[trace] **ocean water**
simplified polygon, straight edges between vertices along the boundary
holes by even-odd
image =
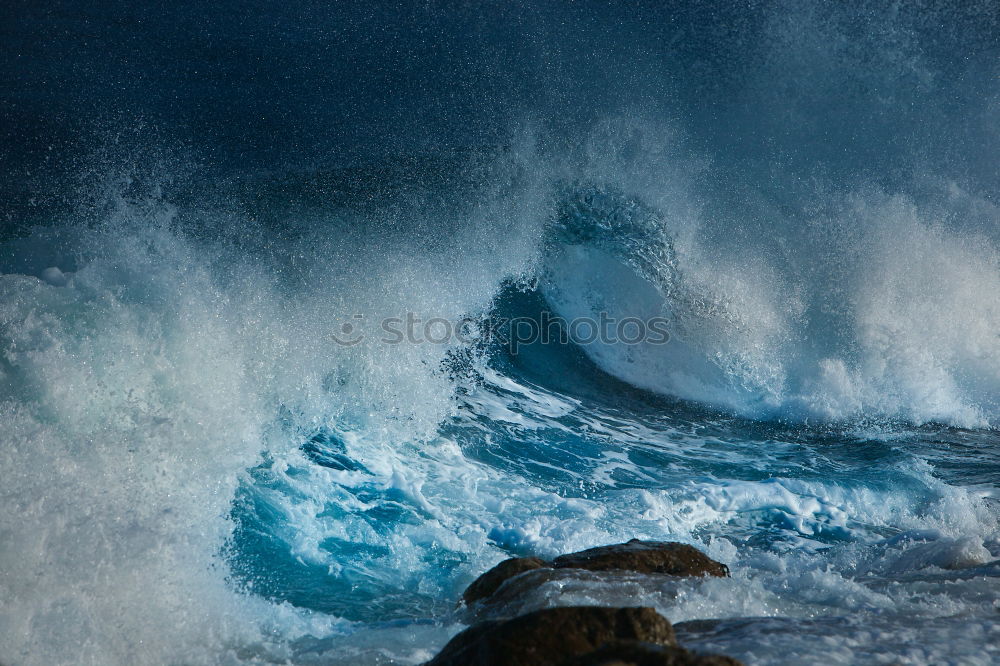
[[[0,664],[418,664],[472,620],[456,602],[473,578],[506,557],[563,553],[634,538],[689,542],[731,567],[731,579],[574,575],[548,582],[494,613],[511,615],[549,605],[652,605],[673,622],[683,645],[759,664],[993,664],[1000,659],[1000,17],[993,3],[787,3],[573,4],[234,7],[67,2],[10,4],[4,15],[0,270]],[[663,321],[668,341],[510,340],[513,323],[602,317]],[[385,331],[418,319],[412,341]]]

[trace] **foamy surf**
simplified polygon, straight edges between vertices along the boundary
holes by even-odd
[[[636,574],[555,576],[496,613],[575,605],[650,605],[674,623],[685,647],[732,655],[748,663],[992,664],[999,644],[1000,478],[1000,213],[997,208],[997,19],[991,3],[911,7],[777,2],[765,6],[557,7],[527,2],[510,8],[429,6],[402,13],[343,7],[272,6],[257,19],[223,3],[199,8],[14,7],[5,53],[16,56],[0,113],[11,138],[0,203],[0,468],[0,662],[7,664],[421,664],[471,620],[456,601],[475,577],[511,555],[544,557],[637,538],[691,543],[731,569],[731,578],[685,579]],[[608,321],[615,339],[577,325]]]

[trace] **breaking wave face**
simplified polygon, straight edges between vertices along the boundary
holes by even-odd
[[[889,420],[980,428],[997,424],[1000,371],[1000,275],[995,232],[983,229],[955,231],[945,225],[940,208],[969,194],[954,190],[918,197],[869,190],[824,196],[817,211],[788,222],[787,235],[726,250],[699,237],[675,238],[674,224],[698,221],[654,211],[616,187],[587,187],[567,209],[565,223],[588,233],[589,240],[559,245],[548,259],[541,288],[549,304],[567,320],[606,312],[616,319],[667,317],[672,333],[671,344],[587,345],[583,350],[604,371],[635,386],[666,395],[709,404],[750,417],[824,421]],[[986,199],[972,204],[991,209]]]
[[[83,187],[37,194],[72,205],[20,209],[0,247],[0,498],[0,662],[14,664],[416,663],[431,656],[462,623],[453,602],[471,578],[510,554],[553,554],[637,537],[693,542],[734,569],[733,579],[704,581],[624,580],[617,586],[583,578],[539,588],[514,612],[551,603],[641,603],[655,606],[680,626],[685,642],[761,663],[882,661],[988,663],[996,631],[1000,401],[1000,211],[997,207],[1000,104],[993,9],[830,8],[792,2],[722,26],[693,11],[667,47],[622,23],[610,47],[582,22],[530,57],[560,61],[548,97],[504,126],[500,147],[445,148],[354,158],[321,168],[256,171],[197,167],[149,139],[108,141],[81,170]],[[541,316],[546,311],[564,317],[666,318],[670,343],[528,345],[517,354],[483,339],[389,345],[379,339],[379,322],[408,313],[451,320]]]

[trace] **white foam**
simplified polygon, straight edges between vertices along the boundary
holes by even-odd
[[[49,267],[42,271],[40,276],[43,281],[54,286],[65,286],[72,276],[72,273],[65,273],[57,267]]]
[[[730,409],[749,416],[845,421],[860,418],[904,419],[915,423],[940,422],[971,428],[991,427],[1000,416],[1000,342],[994,332],[1000,328],[1000,254],[995,238],[944,226],[937,221],[937,200],[921,205],[910,197],[873,192],[860,192],[829,200],[830,216],[808,221],[786,241],[801,245],[796,262],[784,262],[770,243],[739,247],[728,253],[687,235],[668,211],[664,222],[679,239],[676,283],[668,296],[659,292],[651,282],[600,249],[571,246],[551,259],[545,294],[556,311],[565,318],[598,317],[603,310],[615,318],[667,316],[671,321],[673,338],[666,344],[613,345],[594,343],[581,346],[602,369],[636,386]]]
[[[446,261],[432,251],[408,258],[404,237],[394,252],[387,237],[380,248],[318,224],[299,242],[288,240],[277,258],[254,248],[252,225],[239,220],[218,242],[180,231],[175,209],[159,200],[125,200],[112,191],[107,218],[90,224],[65,223],[60,238],[80,259],[73,275],[52,267],[37,278],[14,274],[0,275],[0,394],[2,497],[6,510],[0,520],[0,598],[0,661],[22,664],[84,664],[229,663],[286,658],[288,641],[306,633],[331,631],[342,623],[234,591],[221,553],[233,527],[229,515],[237,486],[265,449],[280,457],[293,454],[306,434],[330,423],[363,423],[378,446],[427,437],[453,408],[451,380],[440,369],[449,345],[385,345],[371,338],[353,348],[337,345],[330,334],[358,312],[373,329],[382,317],[416,313],[457,319],[485,308],[503,276],[525,272],[532,243],[491,222],[500,212],[484,200],[457,237],[435,239]],[[387,481],[432,516],[439,510],[424,498],[425,479],[387,456],[373,470],[395,467]],[[321,560],[315,530],[288,535],[299,557]],[[315,501],[298,504],[295,525],[319,514],[320,490],[311,488]],[[224,220],[199,219],[208,226],[230,224]],[[45,253],[45,242],[22,244]],[[449,538],[440,528],[432,538]]]

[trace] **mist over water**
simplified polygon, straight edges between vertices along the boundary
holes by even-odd
[[[556,604],[650,604],[678,624],[682,643],[757,663],[990,663],[996,659],[1000,394],[1000,17],[992,3],[801,3],[458,6],[185,5],[61,2],[8,4],[2,14],[0,146],[0,475],[0,662],[7,664],[420,663],[468,621],[454,605],[471,579],[506,556],[555,554],[636,538],[689,541],[731,567],[731,579],[587,581],[542,586],[510,613]],[[563,317],[665,317],[669,344],[528,344],[516,354],[485,339],[390,345],[379,340],[379,321],[408,314],[452,320],[541,316],[544,311]],[[347,324],[360,343],[337,343]]]

